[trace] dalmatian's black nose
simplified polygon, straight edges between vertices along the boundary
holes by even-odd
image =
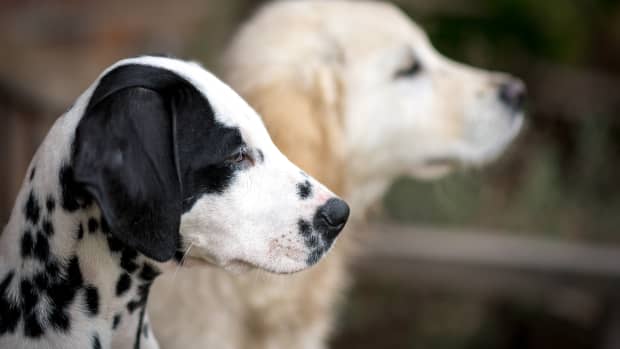
[[[511,78],[506,81],[502,83],[499,87],[498,95],[500,100],[511,109],[516,112],[522,111],[525,105],[527,97],[527,93],[526,88],[524,84],[520,79]]]
[[[335,239],[336,237],[344,227],[348,219],[350,210],[348,205],[343,200],[332,198],[319,208],[315,217],[315,226],[318,226],[321,234],[325,238],[329,240]]]

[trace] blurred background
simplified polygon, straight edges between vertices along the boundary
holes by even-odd
[[[356,282],[352,293],[347,297],[332,347],[337,348],[434,348],[438,349],[531,348],[620,348],[620,116],[620,0],[403,0],[395,2],[426,29],[438,50],[453,59],[484,68],[509,72],[524,79],[530,92],[528,125],[506,155],[489,167],[462,172],[436,182],[420,182],[406,177],[396,182],[372,218],[395,241],[411,241],[417,247],[387,258],[380,248],[355,265]],[[239,23],[249,16],[263,1],[239,0],[188,0],[181,2],[150,0],[100,2],[71,0],[54,1],[5,0],[0,3],[0,224],[5,224],[27,166],[40,141],[54,121],[106,66],[121,58],[146,53],[167,53],[200,60],[216,72],[218,56]]]

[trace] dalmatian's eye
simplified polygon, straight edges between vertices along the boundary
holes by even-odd
[[[244,147],[243,147],[239,149],[228,158],[227,158],[226,162],[230,163],[231,164],[241,164],[245,162],[252,162],[248,149]]]
[[[405,78],[413,76],[417,74],[421,71],[422,67],[420,63],[417,59],[413,58],[411,61],[408,65],[397,70],[395,74],[395,78]]]

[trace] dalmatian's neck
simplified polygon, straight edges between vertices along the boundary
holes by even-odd
[[[58,154],[68,154],[69,145],[58,142],[63,127],[55,127],[35,156],[18,197],[9,222],[0,236],[0,348],[21,348],[43,346],[50,348],[136,348],[157,348],[157,344],[149,329],[144,310],[150,285],[162,266],[127,247],[109,234],[107,225],[94,201],[81,193],[72,181],[72,169]]]

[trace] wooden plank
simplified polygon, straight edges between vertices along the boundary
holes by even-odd
[[[460,265],[483,268],[509,269],[530,272],[596,277],[620,278],[620,248],[609,246],[518,236],[521,234],[492,233],[465,231],[451,231],[413,226],[385,224],[370,224],[366,229],[362,243],[365,259],[384,258],[415,262],[427,262]]]
[[[590,324],[606,305],[600,300],[613,299],[618,292],[617,287],[620,283],[620,248],[609,246],[561,241],[556,241],[513,234],[466,231],[450,231],[432,228],[381,223],[375,223],[358,232],[362,251],[352,264],[356,282],[364,284],[386,283],[398,287],[405,287],[427,291],[467,294],[484,299],[508,299],[526,304],[544,305],[545,310],[563,317]],[[610,331],[616,331],[616,324],[610,324]],[[616,338],[609,337],[610,343],[615,343]]]

